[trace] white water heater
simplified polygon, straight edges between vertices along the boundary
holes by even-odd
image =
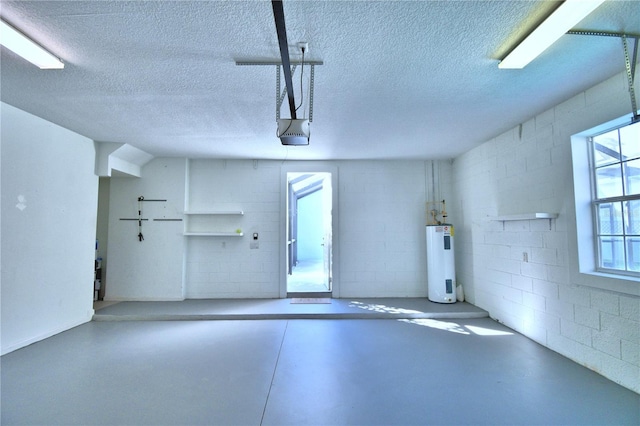
[[[444,303],[456,303],[456,297],[455,263],[454,258],[454,229],[452,225],[448,224],[426,225],[426,239],[428,299],[433,302]]]

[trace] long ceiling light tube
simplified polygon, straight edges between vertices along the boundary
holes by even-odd
[[[22,33],[11,26],[4,21],[0,19],[0,44],[12,51],[26,60],[37,66],[41,69],[64,69],[64,63],[58,58]]]
[[[522,69],[554,43],[563,35],[581,21],[606,0],[565,0],[558,8],[513,50],[499,63],[498,67],[502,69]]]

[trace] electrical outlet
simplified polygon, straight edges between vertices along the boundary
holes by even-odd
[[[527,252],[523,252],[523,262],[527,262],[529,261],[528,257],[528,253]]]

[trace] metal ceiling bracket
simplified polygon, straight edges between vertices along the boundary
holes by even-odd
[[[638,111],[635,94],[634,84],[635,70],[637,58],[638,44],[638,38],[635,38],[633,55],[633,59],[630,61],[628,48],[627,37],[623,36],[622,38],[625,58],[625,64],[628,81],[629,90],[632,109],[633,115],[632,122],[634,123],[640,121],[640,117],[638,115]]]
[[[276,122],[278,122],[280,118],[280,110],[281,106],[280,93],[280,87],[281,87],[280,83],[281,79],[280,66],[276,66]]]
[[[279,60],[236,60],[235,63],[236,66],[281,66],[282,62]],[[305,59],[304,62],[305,65],[323,65],[323,61],[319,60],[311,60]],[[290,59],[290,65],[301,65],[303,61],[294,59]]]
[[[276,68],[276,120],[280,120],[280,109],[285,96],[287,95],[287,88],[280,90],[281,84],[280,86],[281,79],[280,64]],[[297,67],[297,63],[292,67],[291,72],[292,76],[294,75]]]
[[[310,85],[309,89],[310,93],[309,98],[309,122],[313,122],[313,106],[314,84],[314,77],[315,65],[311,65],[310,80]]]
[[[309,89],[309,122],[313,122],[313,105],[314,89],[315,65],[323,65],[323,61],[319,60],[305,60],[303,54],[303,60],[292,60],[289,55],[285,21],[282,0],[272,0],[272,6],[278,39],[281,56],[281,60],[235,60],[236,66],[276,66],[276,121],[280,120],[281,113],[280,112],[284,97],[287,96],[292,120],[297,119],[293,88],[292,76],[295,72],[298,65],[304,66],[305,64],[311,66]],[[281,89],[281,68],[284,73],[285,87]]]
[[[572,30],[567,32],[567,34],[574,35],[583,35],[594,36],[615,37],[619,38],[625,36],[630,37],[635,37],[635,35],[631,35],[622,33],[602,31],[579,30]]]
[[[287,87],[281,88],[281,68],[278,64],[276,67],[276,121],[280,120],[280,110],[285,97],[287,93]],[[309,122],[313,122],[313,106],[314,90],[315,68],[316,64],[312,63],[311,66],[309,88]],[[294,75],[298,65],[297,63],[293,65],[291,70],[291,74]],[[305,64],[307,63],[305,60]]]
[[[632,110],[632,123],[640,122],[640,117],[638,114],[638,109],[636,100],[634,84],[638,50],[638,43],[640,39],[640,35],[633,34],[633,35],[621,33],[600,31],[587,31],[574,30],[566,32],[567,34],[611,37],[617,37],[622,39],[625,63],[625,67],[628,83],[628,87]],[[631,59],[630,57],[627,39],[634,39],[634,47]]]

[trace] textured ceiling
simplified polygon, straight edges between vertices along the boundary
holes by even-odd
[[[497,61],[559,4],[543,1],[283,1],[292,59],[301,58],[295,44],[301,40],[310,43],[308,59],[324,61],[316,68],[310,145],[305,147],[282,147],[276,136],[276,66],[236,66],[236,60],[279,60],[279,49],[270,1],[1,1],[1,17],[34,38],[66,62],[65,70],[40,70],[1,48],[1,100],[97,141],[127,143],[153,155],[220,158],[305,159],[452,158],[589,87],[624,70],[622,43],[616,38],[566,35],[524,70],[499,70]],[[640,33],[640,2],[608,0],[575,28]],[[294,86],[299,87],[299,68],[294,75]],[[282,108],[282,117],[289,117],[288,109]]]

